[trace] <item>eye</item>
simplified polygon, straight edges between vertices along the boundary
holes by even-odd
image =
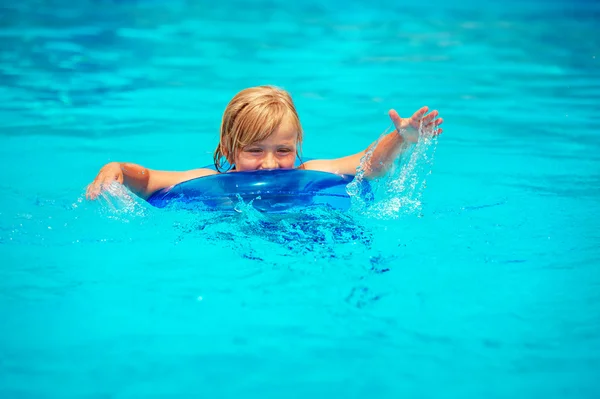
[[[278,152],[281,153],[290,153],[291,151],[291,149],[287,148],[282,148],[278,149]]]
[[[258,153],[262,152],[262,149],[258,148],[249,148],[251,149],[247,149],[246,151],[252,153]]]

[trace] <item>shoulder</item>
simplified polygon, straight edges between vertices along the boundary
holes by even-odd
[[[184,171],[166,171],[152,170],[150,174],[150,181],[148,189],[150,193],[171,186],[190,180],[211,175],[217,174],[220,172],[206,168],[199,168],[201,169],[196,169]]]
[[[204,168],[198,168],[200,169],[196,169],[185,171],[186,172],[181,172],[182,176],[180,176],[186,180],[203,177],[211,175],[220,174],[218,171],[212,169]]]
[[[361,157],[364,155],[364,150],[363,152],[341,158],[326,160],[328,159],[320,160],[311,160],[302,164],[300,168],[307,170],[313,170],[338,174],[354,175],[356,172],[356,168],[359,166]]]
[[[328,169],[331,165],[331,161],[329,160],[311,160],[305,162],[300,165],[297,169],[306,170],[321,170]]]

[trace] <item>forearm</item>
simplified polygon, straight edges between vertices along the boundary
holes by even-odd
[[[371,156],[369,164],[365,167],[365,177],[375,178],[384,175],[390,168],[396,158],[407,148],[408,144],[397,131],[393,131],[382,138],[378,143]]]
[[[217,172],[210,169],[203,168],[185,171],[166,171],[149,169],[139,165],[124,163],[120,165],[123,172],[123,183],[133,192],[137,195],[145,199],[151,196],[154,192],[180,183],[188,180],[213,174],[217,174]]]
[[[112,162],[102,167],[95,179],[88,187],[86,191],[86,197],[89,199],[96,199],[103,189],[114,183],[116,181],[122,184],[139,197],[146,199],[154,192],[167,187],[180,183],[184,181],[217,173],[216,171],[209,169],[197,169],[179,172],[175,172],[152,170],[137,164],[121,162]]]
[[[155,192],[159,190],[176,184],[187,179],[191,172],[177,172],[154,170],[136,164],[128,163],[120,163],[120,167],[123,174],[123,183],[127,188],[140,197],[146,199]]]
[[[330,173],[354,175],[361,166],[364,171],[364,177],[369,178],[376,178],[381,176],[387,172],[395,159],[405,149],[407,144],[403,138],[394,131],[381,139],[371,154],[370,160],[365,165],[361,162],[365,155],[372,147],[375,143],[371,144],[369,148],[358,153],[348,156],[331,160],[314,160],[308,161],[302,165],[302,169],[311,170],[317,170]]]
[[[395,126],[396,130],[388,134],[378,141],[376,146],[370,154],[369,161],[363,164],[364,157],[372,148],[375,143],[367,149],[355,154],[341,158],[330,160],[311,160],[302,165],[302,169],[342,174],[354,174],[362,169],[366,178],[376,178],[385,174],[391,167],[395,159],[412,144],[417,143],[422,129],[433,131],[434,135],[440,134],[443,130],[436,127],[442,123],[442,119],[436,119],[438,112],[434,111],[425,116],[429,108],[423,107],[410,118],[402,119],[395,110],[390,110],[390,117]],[[403,135],[398,134],[398,130],[402,131]]]

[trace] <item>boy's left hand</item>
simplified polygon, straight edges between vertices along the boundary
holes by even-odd
[[[425,106],[418,110],[409,118],[401,118],[397,112],[393,109],[389,111],[389,115],[398,133],[402,135],[408,142],[417,142],[421,133],[435,135],[442,134],[442,129],[437,127],[443,123],[443,118],[437,118],[439,112],[435,110],[428,114],[428,107]]]

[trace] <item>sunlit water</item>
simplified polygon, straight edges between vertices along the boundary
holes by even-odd
[[[395,2],[301,2],[295,5],[272,2],[100,1],[5,1],[0,10],[0,204],[0,398],[279,397],[460,398],[468,397],[591,398],[600,396],[600,222],[600,140],[596,132],[600,116],[600,9],[593,2],[558,2],[448,5],[441,2],[408,6]],[[95,203],[84,200],[84,189],[102,165],[113,160],[136,162],[152,168],[179,170],[209,165],[216,142],[221,114],[228,100],[240,89],[257,84],[277,84],[292,92],[306,132],[304,155],[309,158],[338,157],[361,151],[388,129],[390,107],[406,117],[423,105],[438,109],[445,120],[440,140],[426,140],[411,149],[375,187],[376,204],[366,207],[359,200],[350,213],[315,209],[303,215],[264,215],[244,205],[241,213],[222,215],[154,209],[117,186]]]

